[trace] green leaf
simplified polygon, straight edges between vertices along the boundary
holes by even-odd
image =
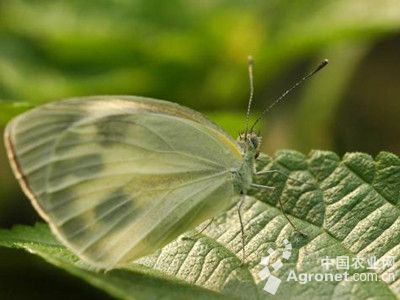
[[[143,258],[122,269],[100,272],[92,269],[57,242],[45,224],[38,224],[34,227],[17,226],[10,230],[0,230],[0,246],[21,248],[40,256],[50,263],[75,275],[115,297],[127,299],[271,299],[400,299],[400,261],[400,222],[399,218],[400,200],[400,159],[396,155],[385,152],[380,153],[375,159],[364,153],[348,153],[341,159],[332,152],[312,151],[308,157],[294,151],[280,151],[272,158],[262,154],[257,170],[277,170],[281,172],[259,176],[258,183],[274,186],[274,190],[253,191],[243,205],[243,220],[245,231],[246,265],[241,264],[242,246],[241,235],[236,206],[217,218],[202,234],[194,235],[189,239],[179,238],[151,256]],[[280,250],[286,238],[293,246],[292,254],[288,260],[283,260],[283,267],[271,273],[283,280],[275,297],[263,290],[265,283],[257,274],[263,267],[259,264],[262,257],[267,255],[269,247]],[[322,258],[335,258],[339,256],[348,257],[352,262],[354,258],[376,258],[379,266],[375,269],[368,269],[366,264],[360,268],[353,265],[347,270],[339,270],[332,266],[327,271],[321,264]],[[312,280],[304,285],[287,278],[293,271],[298,277],[300,273],[315,274],[332,274],[338,278],[346,271],[349,276],[376,276],[376,280],[364,281],[349,280],[327,281]],[[284,205],[284,209],[289,217],[306,236],[299,235],[290,225],[279,209],[279,199]],[[383,259],[389,256],[394,258],[394,266],[382,266]]]

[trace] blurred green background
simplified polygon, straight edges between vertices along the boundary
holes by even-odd
[[[249,1],[227,0],[96,0],[84,1],[38,0],[34,1],[0,0],[0,128],[16,114],[42,103],[67,97],[103,94],[120,94],[139,95],[175,101],[205,113],[234,136],[243,128],[244,113],[248,98],[247,55],[252,54],[255,60],[255,113],[270,103],[295,81],[326,57],[330,59],[329,67],[303,86],[266,116],[261,129],[264,138],[263,151],[271,154],[278,149],[289,148],[307,153],[312,149],[332,150],[340,154],[350,151],[363,151],[375,156],[381,149],[400,154],[400,2],[396,0],[303,0],[295,1],[261,0]],[[106,296],[76,279],[47,265],[37,258],[9,250],[0,249],[0,299],[42,299],[46,297],[100,299]],[[0,151],[0,226],[8,228],[17,223],[32,224],[40,219],[21,192],[10,171],[2,145]]]

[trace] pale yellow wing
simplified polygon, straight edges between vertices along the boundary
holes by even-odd
[[[11,122],[7,128],[5,138],[9,156],[18,179],[37,210],[46,219],[57,236],[79,256],[97,267],[106,268],[123,265],[139,257],[149,254],[191,228],[229,206],[236,200],[231,170],[240,167],[241,158],[238,147],[222,130],[201,115],[189,109],[167,102],[134,97],[94,97],[68,100],[47,105],[22,115]]]

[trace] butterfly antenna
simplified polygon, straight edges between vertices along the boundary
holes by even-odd
[[[282,94],[270,105],[266,108],[264,110],[256,120],[251,127],[250,131],[253,131],[254,128],[267,112],[268,112],[277,104],[282,100],[291,92],[299,86],[305,81],[314,75],[322,69],[328,64],[328,59],[324,59],[314,70],[306,75],[298,81],[291,87]]]
[[[246,114],[245,129],[245,138],[247,139],[248,130],[249,124],[249,120],[251,109],[254,93],[253,73],[253,67],[254,61],[252,57],[252,56],[249,55],[248,58],[248,70],[249,82],[250,92],[247,110]]]

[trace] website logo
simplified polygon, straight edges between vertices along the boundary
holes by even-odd
[[[267,249],[268,255],[261,258],[260,264],[264,268],[257,274],[262,281],[266,280],[266,283],[263,289],[270,294],[275,295],[281,283],[281,279],[271,273],[270,266],[275,272],[282,268],[283,264],[283,260],[288,260],[292,253],[292,244],[286,239],[283,241],[284,245],[284,250],[282,254],[282,258],[278,258],[272,264],[271,260],[272,256],[275,256],[278,251],[271,248]]]

